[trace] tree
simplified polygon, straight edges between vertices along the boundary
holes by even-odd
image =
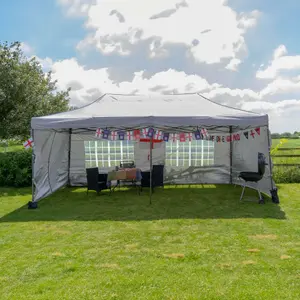
[[[280,139],[281,135],[278,133],[272,133],[271,136],[272,139]]]
[[[57,91],[56,82],[51,79],[51,72],[44,73],[40,64],[35,58],[28,59],[24,56],[19,42],[13,43],[0,43],[0,139],[6,139],[18,136],[23,138],[29,136],[30,132],[30,123],[32,117],[46,115],[65,111],[69,110],[69,90],[65,91]]]
[[[289,132],[284,132],[284,134],[283,132],[281,136],[284,137],[290,137],[293,135]]]

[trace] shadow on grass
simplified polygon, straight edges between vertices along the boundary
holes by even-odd
[[[156,189],[152,197],[152,205],[149,204],[149,189],[143,189],[142,193],[138,195],[135,189],[131,189],[117,190],[109,196],[109,192],[104,192],[98,196],[93,192],[86,193],[86,189],[82,188],[66,188],[39,202],[37,210],[28,210],[26,205],[2,217],[0,222],[54,221],[67,221],[71,220],[84,221],[106,220],[125,221],[176,219],[224,219],[247,218],[262,218],[285,219],[285,214],[278,205],[273,204],[270,199],[266,199],[266,205],[259,205],[256,192],[249,189],[246,190],[245,201],[240,202],[239,198],[242,188],[226,185],[207,186],[178,187],[170,187]],[[247,201],[247,196],[252,199]]]

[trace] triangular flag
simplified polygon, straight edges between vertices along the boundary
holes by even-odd
[[[134,130],[133,135],[134,135],[134,139],[137,141],[139,141],[141,136],[140,134],[140,130],[138,129],[136,130]]]
[[[33,148],[33,140],[34,139],[30,138],[25,142],[24,141],[23,146],[27,149],[31,148],[32,146]]]
[[[119,131],[118,134],[119,140],[123,141],[124,139],[125,141],[125,132],[123,131]]]
[[[110,130],[105,129],[102,134],[103,134],[102,138],[105,139],[109,139],[110,131]]]
[[[260,127],[256,128],[255,129],[255,130],[259,136],[260,134]]]
[[[181,133],[180,132],[179,137],[180,142],[185,142],[186,140],[186,138],[185,133]]]
[[[248,140],[249,136],[249,132],[247,131],[245,132],[244,133],[245,136]]]
[[[153,129],[152,127],[148,129],[147,137],[152,137],[150,138],[154,137],[155,132],[154,127]]]
[[[169,140],[169,138],[170,134],[168,133],[163,133],[163,141],[168,142]]]
[[[201,140],[202,139],[202,135],[199,130],[198,130],[194,132],[195,138],[197,140]]]

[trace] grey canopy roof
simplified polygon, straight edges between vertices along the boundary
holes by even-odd
[[[131,95],[105,94],[90,104],[72,111],[41,117],[36,117],[32,118],[31,125],[33,129],[61,129],[71,128],[120,127],[149,126],[165,127],[194,126],[263,126],[268,125],[268,115],[245,111],[219,104],[204,97],[196,93],[194,94],[160,95],[151,96]]]

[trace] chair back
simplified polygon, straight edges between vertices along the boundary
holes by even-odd
[[[164,165],[153,165],[152,173],[153,185],[154,186],[163,186],[164,184]]]
[[[96,168],[87,168],[86,171],[87,177],[87,181],[88,189],[89,189],[93,190],[98,189],[98,180],[99,172],[98,167],[94,167]]]
[[[266,162],[266,158],[264,154],[259,152],[258,155],[258,172],[261,176],[262,177],[263,177],[267,163]]]
[[[98,176],[98,182],[107,182],[108,174],[106,173],[100,173]]]

